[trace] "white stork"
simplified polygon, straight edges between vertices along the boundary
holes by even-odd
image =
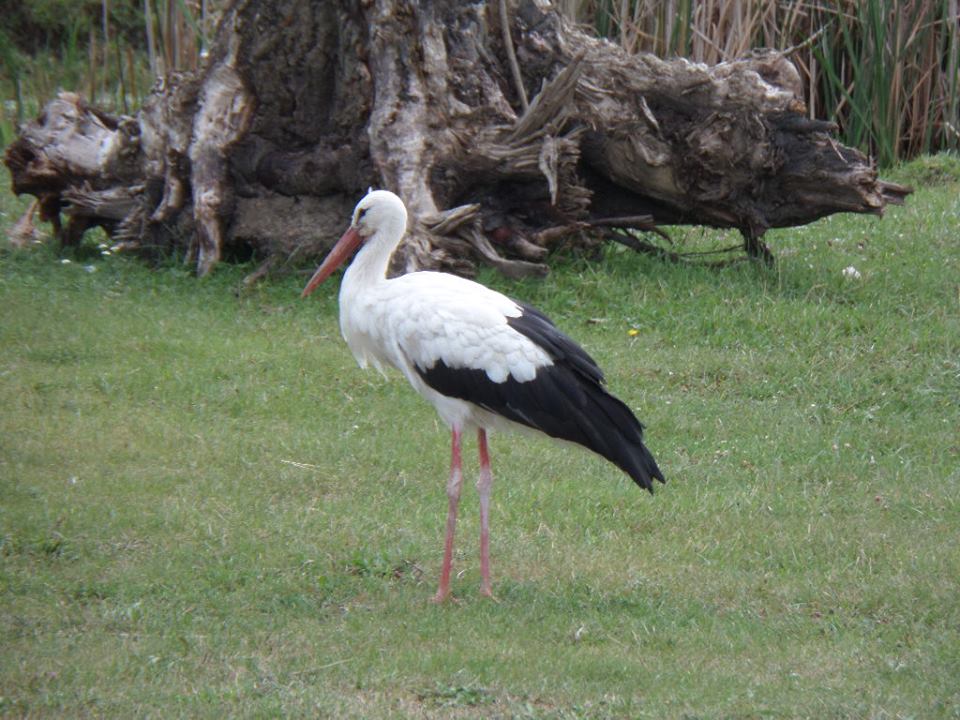
[[[451,471],[447,485],[448,505],[444,558],[435,602],[449,597],[454,532],[462,483],[461,442],[463,432],[477,429],[479,452],[481,594],[492,596],[489,563],[489,501],[492,482],[486,432],[494,428],[523,426],[584,446],[616,464],[640,486],[652,492],[652,479],[665,480],[655,461],[642,442],[642,425],[625,404],[604,390],[602,372],[590,356],[539,311],[471,281],[444,273],[422,271],[387,279],[388,262],[406,232],[407,212],[400,198],[387,190],[370,191],[357,205],[349,227],[304,288],[301,297],[306,297],[357,249],[361,248],[343,276],[339,295],[340,325],[343,336],[361,368],[392,366],[400,370],[417,392],[431,402],[452,433]]]

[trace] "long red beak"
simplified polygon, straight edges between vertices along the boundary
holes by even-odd
[[[347,260],[362,242],[363,238],[355,227],[351,226],[342,236],[331,250],[309,281],[302,292],[301,297],[305,298],[309,295],[340,266]]]

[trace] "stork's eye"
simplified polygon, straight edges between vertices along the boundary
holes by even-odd
[[[364,218],[365,213],[366,213],[368,208],[361,208],[359,212],[357,218],[358,222]]]

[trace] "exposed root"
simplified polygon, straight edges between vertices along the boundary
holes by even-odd
[[[456,242],[467,243],[487,263],[508,277],[517,278],[533,276],[542,277],[548,273],[548,267],[541,263],[505,258],[497,251],[483,232],[481,221],[481,206],[477,204],[469,204],[456,207],[429,217],[422,221],[429,231],[439,239],[435,243],[441,246],[452,239]],[[537,247],[537,255],[545,251]]]
[[[39,206],[39,199],[34,199],[21,217],[10,230],[8,234],[8,240],[11,246],[17,248],[24,248],[33,243],[40,242],[42,235],[36,227],[33,220]]]
[[[706,260],[707,256],[712,256],[736,253],[744,251],[744,245],[738,244],[712,250],[700,251],[680,252],[668,249],[660,245],[646,241],[640,238],[633,232],[619,228],[603,230],[604,237],[627,247],[637,252],[648,254],[673,263],[682,263],[713,267],[724,267],[756,259],[748,254],[717,260]],[[657,229],[656,233],[672,242],[664,231]],[[774,262],[772,253],[770,262]]]

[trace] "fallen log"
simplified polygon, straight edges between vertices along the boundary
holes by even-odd
[[[395,271],[432,267],[470,275],[480,261],[515,276],[545,273],[552,248],[617,240],[639,250],[661,250],[662,225],[693,224],[740,230],[749,256],[771,259],[763,234],[770,228],[800,225],[837,212],[881,214],[888,204],[901,203],[911,189],[879,179],[873,161],[837,142],[833,124],[807,117],[799,78],[788,57],[766,50],[717,67],[632,54],[569,24],[543,0],[467,4],[449,0],[414,5],[398,0],[354,4],[345,0],[237,0],[224,11],[206,66],[196,73],[173,73],[159,82],[136,116],[111,116],[68,92],[51,101],[6,150],[14,191],[36,196],[35,213],[52,224],[58,242],[75,245],[89,227],[102,226],[116,240],[145,253],[183,254],[205,275],[227,254],[262,259],[255,275],[313,262],[329,248],[357,199],[371,186],[391,188],[403,198],[411,214],[409,238],[395,260]]]

